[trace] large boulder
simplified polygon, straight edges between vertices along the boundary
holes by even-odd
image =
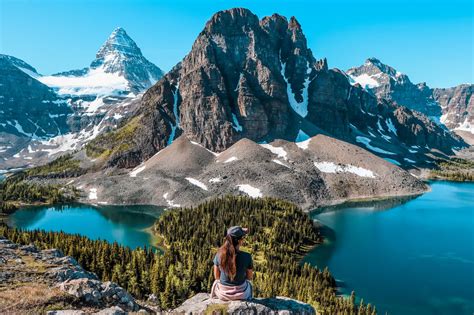
[[[311,305],[292,299],[284,297],[266,298],[256,298],[249,301],[240,301],[224,302],[218,299],[212,299],[208,293],[200,293],[187,300],[179,307],[172,311],[172,313],[187,314],[202,314],[206,312],[212,312],[232,314],[309,314],[317,314],[315,310]]]

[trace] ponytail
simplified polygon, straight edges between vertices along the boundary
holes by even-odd
[[[227,235],[224,240],[224,244],[220,247],[218,252],[220,261],[220,266],[222,269],[231,280],[234,280],[236,273],[236,255],[237,249],[236,249],[239,240],[231,237],[231,235]]]

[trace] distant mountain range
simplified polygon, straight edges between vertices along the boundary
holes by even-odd
[[[378,98],[355,82],[344,71],[328,68],[326,59],[316,60],[308,46],[301,27],[295,18],[287,19],[276,14],[259,20],[253,13],[244,9],[235,9],[217,13],[207,24],[196,40],[190,53],[155,85],[145,93],[133,118],[122,129],[103,137],[99,137],[89,143],[90,150],[98,153],[108,152],[106,167],[134,167],[170,144],[181,134],[215,152],[223,151],[241,139],[246,138],[260,143],[281,139],[292,141],[301,141],[321,133],[356,144],[399,165],[424,164],[430,161],[424,155],[434,149],[445,154],[453,154],[452,149],[466,146],[462,140],[421,113],[397,105],[392,99]],[[117,136],[122,130],[134,130],[126,136]],[[405,76],[400,76],[400,80],[408,80]],[[389,72],[396,76],[394,69]]]
[[[0,55],[0,108],[2,112],[0,116],[0,158],[3,158],[5,166],[0,168],[35,165],[49,160],[58,154],[81,148],[84,143],[94,138],[100,133],[115,128],[133,109],[133,105],[139,98],[141,93],[158,81],[164,72],[144,57],[137,45],[122,28],[116,28],[100,49],[89,67],[55,74],[50,76],[43,76],[25,62],[12,56]]]
[[[362,66],[349,69],[347,73],[352,81],[358,83],[379,98],[390,100],[398,104],[423,113],[435,121],[442,124],[462,136],[466,141],[470,141],[474,132],[474,98],[472,97],[474,89],[474,84],[464,84],[450,88],[430,88],[424,83],[413,84],[407,75],[401,73],[375,58],[368,58]]]
[[[122,28],[116,29],[102,47],[89,67],[42,77],[31,67],[11,57],[3,57],[7,66],[1,81],[8,80],[9,70],[26,80],[21,89],[29,93],[27,80],[43,88],[52,103],[62,109],[62,113],[37,112],[38,117],[61,117],[64,129],[38,136],[17,132],[21,114],[10,107],[16,118],[3,118],[8,129],[1,130],[0,141],[13,135],[25,142],[16,148],[10,147],[2,153],[6,167],[43,163],[65,152],[74,152],[72,157],[83,170],[46,179],[60,184],[73,185],[83,192],[83,202],[117,204],[150,203],[169,207],[187,205],[221,194],[245,194],[256,197],[271,196],[291,200],[306,209],[347,199],[414,194],[425,191],[426,185],[405,170],[432,167],[438,157],[447,157],[468,145],[441,122],[453,119],[449,112],[461,113],[470,121],[472,86],[462,86],[447,90],[431,89],[422,84],[413,85],[407,76],[373,58],[360,67],[344,71],[329,68],[326,58],[317,59],[308,47],[301,26],[294,17],[288,19],[277,14],[260,19],[248,10],[239,8],[218,12],[207,23],[195,41],[189,54],[163,77],[161,70],[143,57],[140,50]],[[50,103],[42,101],[29,109]],[[454,124],[450,128],[459,129],[460,124]],[[463,108],[470,108],[466,116]]]

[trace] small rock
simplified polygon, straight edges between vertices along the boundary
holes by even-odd
[[[33,253],[37,253],[38,251],[38,249],[33,244],[29,244],[29,245],[20,246],[19,249],[23,251]]]
[[[52,257],[59,258],[64,257],[63,253],[60,250],[56,249],[46,249],[41,251],[42,255],[48,257]]]
[[[93,314],[100,315],[120,315],[127,314],[123,309],[117,306],[113,306],[102,310]]]

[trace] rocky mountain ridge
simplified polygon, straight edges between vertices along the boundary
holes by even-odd
[[[415,84],[411,82],[407,75],[401,73],[375,58],[368,58],[362,66],[352,68],[346,71],[353,81],[360,84],[379,98],[393,101],[398,104],[420,112],[426,114],[434,121],[461,135],[468,133],[474,134],[474,100],[472,96],[474,88],[474,84],[462,84],[458,86],[450,88],[430,88],[424,83]]]
[[[355,145],[326,136],[321,135],[296,143],[283,140],[277,140],[268,144],[259,144],[248,139],[242,139],[221,153],[212,152],[196,142],[188,139],[185,135],[180,135],[173,143],[133,169],[95,169],[92,163],[84,156],[84,152],[77,153],[74,158],[80,160],[83,167],[91,167],[89,172],[79,177],[71,177],[48,180],[53,183],[73,185],[83,192],[80,201],[84,203],[117,205],[132,204],[152,204],[169,208],[191,206],[217,196],[230,195],[247,195],[255,198],[262,197],[273,197],[287,200],[306,210],[311,210],[319,206],[328,205],[354,199],[360,199],[420,194],[426,191],[427,187],[424,183],[392,163],[378,157]]]
[[[452,148],[465,146],[464,142],[423,115],[383,99],[378,99],[357,84],[352,84],[345,73],[336,69],[329,70],[325,59],[316,60],[308,47],[301,26],[294,17],[288,20],[277,14],[260,19],[248,10],[239,8],[216,13],[208,22],[196,40],[189,54],[157,83],[145,93],[133,117],[124,128],[133,131],[122,137],[116,137],[120,132],[91,141],[91,152],[106,158],[105,167],[135,167],[172,143],[176,137],[183,134],[214,152],[223,151],[241,139],[246,138],[258,142],[267,142],[275,139],[304,140],[317,134],[326,134],[361,146],[388,159],[400,154],[399,165],[415,164],[426,160],[425,154],[435,149],[445,154],[453,154]],[[408,157],[416,152],[417,158]]]

